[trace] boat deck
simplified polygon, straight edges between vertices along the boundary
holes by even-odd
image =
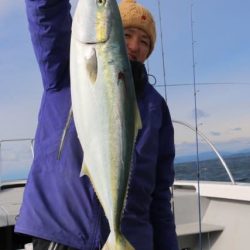
[[[4,185],[1,186],[0,195],[0,227],[8,226],[16,224],[15,223],[17,215],[18,216],[23,195],[24,187],[23,188],[25,181],[20,181],[22,182],[12,182],[8,184],[3,186]]]

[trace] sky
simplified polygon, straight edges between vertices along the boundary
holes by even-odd
[[[173,120],[182,121],[195,127],[195,108],[194,81],[196,85],[197,127],[216,146],[219,151],[236,153],[243,150],[250,150],[250,69],[250,34],[249,29],[250,17],[249,13],[250,5],[250,0],[211,0],[207,1],[197,0],[138,0],[138,2],[149,8],[154,15],[157,27],[157,41],[154,52],[146,64],[150,74],[155,76],[157,90],[166,98]],[[42,90],[41,78],[31,44],[25,12],[24,0],[0,0],[0,7],[0,122],[0,139],[33,138],[35,133]],[[186,155],[194,153],[195,134],[189,129],[174,122],[175,132],[175,139],[177,155]],[[200,140],[199,150],[205,151],[209,148]],[[192,48],[191,8],[193,21],[193,55]],[[77,0],[71,1],[73,7],[72,14]],[[166,84],[166,97],[164,89],[163,84]],[[195,60],[195,67],[193,67],[193,56]],[[149,81],[154,82],[151,76]],[[163,70],[163,61],[165,66]]]

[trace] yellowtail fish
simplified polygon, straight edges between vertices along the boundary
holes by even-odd
[[[138,131],[141,127],[141,120],[136,100],[133,80],[125,44],[122,24],[118,7],[115,0],[79,0],[73,19],[72,29],[70,62],[72,105],[73,115],[79,139],[84,152],[84,160],[81,174],[86,174],[90,179],[108,220],[111,232],[103,249],[116,250],[133,250],[132,246],[120,231],[121,217],[125,206],[135,142]]]

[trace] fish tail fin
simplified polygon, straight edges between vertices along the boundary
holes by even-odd
[[[105,244],[102,249],[103,250],[135,250],[135,249],[126,238],[122,235],[117,233],[111,232]]]

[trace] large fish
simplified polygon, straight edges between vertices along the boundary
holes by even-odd
[[[138,131],[141,127],[141,121],[136,99],[132,75],[125,44],[122,24],[118,7],[115,0],[79,0],[73,20],[72,30],[70,64],[72,104],[74,119],[78,136],[84,152],[84,159],[82,173],[88,175],[109,222],[111,232],[103,249],[117,250],[124,249],[134,249],[128,241],[120,232],[120,222],[125,204],[135,142]]]

